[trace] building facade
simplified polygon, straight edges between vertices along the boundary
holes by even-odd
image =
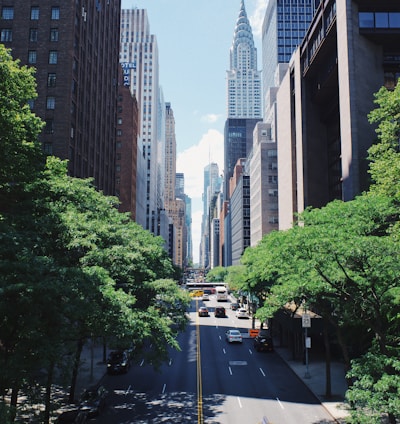
[[[145,205],[145,228],[158,236],[160,229],[160,214],[162,206],[160,183],[159,152],[160,122],[160,100],[159,77],[158,48],[156,36],[151,33],[146,10],[133,8],[131,9],[123,9],[121,13],[120,58],[121,64],[127,64],[131,70],[129,74],[129,85],[138,102],[139,108],[139,140],[141,153],[145,161],[146,170]]]
[[[275,142],[271,137],[271,126],[266,123],[258,123],[254,131],[254,142],[252,152],[248,159],[247,166],[250,179],[250,202],[251,234],[251,246],[256,246],[265,234],[278,229],[278,221],[279,217],[278,208],[278,176],[277,153],[277,146]]]
[[[263,92],[263,101],[266,97],[269,88],[277,86],[275,75],[276,70],[279,63],[289,63],[293,53],[301,43],[308,28],[314,14],[316,0],[268,0],[264,17],[262,31]]]
[[[382,86],[393,87],[400,74],[400,6],[399,2],[383,1],[326,0],[321,2],[303,42],[292,59],[287,73],[277,93],[278,137],[279,212],[280,229],[290,228],[296,213],[302,212],[307,206],[320,207],[335,199],[350,200],[368,188],[369,184],[368,172],[367,151],[376,138],[374,127],[369,124],[367,114],[375,108],[374,95]]]
[[[250,176],[245,173],[245,160],[239,160],[234,173],[231,186],[230,210],[231,240],[231,265],[239,265],[241,257],[245,250],[250,244]]]
[[[44,151],[48,154],[68,160],[68,171],[71,176],[82,178],[93,177],[96,187],[109,195],[115,195],[115,159],[118,76],[119,29],[121,4],[119,0],[102,4],[95,0],[87,0],[84,5],[80,2],[44,0],[34,3],[18,0],[8,1],[0,0],[1,17],[0,22],[0,42],[11,49],[14,59],[20,59],[22,65],[36,67],[36,74],[38,98],[31,104],[32,111],[46,123],[40,137]]]
[[[244,0],[242,0],[238,17],[234,31],[234,35],[232,45],[230,49],[230,68],[227,72],[227,118],[262,118],[261,79],[261,72],[257,68],[257,50],[255,47],[252,31],[245,8]]]
[[[116,164],[115,169],[116,183],[115,181],[116,195],[120,201],[119,211],[124,212],[129,212],[132,220],[136,221],[137,215],[137,178],[138,170],[137,161],[138,147],[137,143],[138,139],[138,107],[136,99],[131,93],[129,87],[123,84],[122,73],[122,68],[118,93],[117,122],[116,149]]]

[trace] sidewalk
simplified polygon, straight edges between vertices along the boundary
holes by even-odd
[[[325,362],[323,359],[317,360],[309,360],[308,367],[300,360],[294,360],[289,349],[277,346],[276,345],[275,350],[279,355],[319,400],[332,416],[336,422],[341,424],[346,422],[345,419],[349,414],[345,401],[345,393],[347,389],[347,384],[345,378],[344,364],[336,361],[332,361],[331,366],[331,392],[332,394],[330,398],[325,398],[325,386],[326,382],[325,369]]]
[[[84,347],[81,356],[81,364],[79,368],[76,385],[76,397],[79,398],[83,391],[88,388],[97,384],[101,384],[102,379],[106,373],[106,364],[103,357],[103,345],[97,344],[91,345],[90,340]]]

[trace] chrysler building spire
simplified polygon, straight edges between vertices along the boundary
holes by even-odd
[[[230,69],[227,73],[227,81],[228,85],[227,89],[228,101],[228,118],[262,118],[261,97],[261,72],[257,70],[257,50],[254,45],[254,41],[251,26],[245,8],[244,0],[241,0],[240,11],[237,19],[231,48],[230,49]]]

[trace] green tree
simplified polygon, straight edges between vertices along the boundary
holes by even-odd
[[[397,84],[394,90],[389,90],[383,87],[375,94],[375,102],[377,106],[369,115],[369,119],[370,123],[378,123],[377,131],[378,141],[369,149],[370,169],[370,173],[374,183],[371,187],[371,191],[385,194],[398,202],[400,201],[400,147],[399,143],[400,135],[400,84]]]
[[[14,61],[11,56],[10,51],[0,44],[0,126],[1,130],[0,137],[0,212],[9,211],[15,206],[15,202],[19,201],[26,183],[32,181],[44,167],[44,162],[38,137],[43,124],[40,119],[33,114],[29,108],[28,101],[37,98],[33,68],[21,67],[18,61]]]
[[[206,276],[206,281],[209,282],[224,282],[227,274],[227,270],[226,268],[221,266],[217,266],[209,270]]]

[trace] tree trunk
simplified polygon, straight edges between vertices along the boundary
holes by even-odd
[[[327,321],[324,322],[323,333],[324,340],[325,354],[325,372],[326,376],[325,389],[325,397],[329,398],[332,396],[331,385],[331,354],[329,336],[327,325]]]
[[[348,351],[347,346],[344,341],[342,336],[341,329],[338,325],[336,328],[338,342],[341,348],[345,365],[345,370],[346,376],[351,367],[350,358]],[[348,387],[351,387],[353,383],[352,380],[346,377],[346,379]]]
[[[51,402],[51,388],[53,380],[54,368],[54,363],[51,363],[49,366],[47,379],[46,383],[45,402],[45,409],[44,413],[43,422],[45,424],[49,424],[50,420]]]
[[[77,345],[73,367],[71,381],[71,385],[69,395],[69,403],[74,403],[75,399],[75,396],[76,384],[79,368],[80,363],[80,359],[83,348],[83,339],[79,339],[77,342]]]
[[[10,403],[10,421],[13,422],[15,421],[17,412],[17,408],[18,396],[19,388],[13,387],[15,388],[12,388]]]

